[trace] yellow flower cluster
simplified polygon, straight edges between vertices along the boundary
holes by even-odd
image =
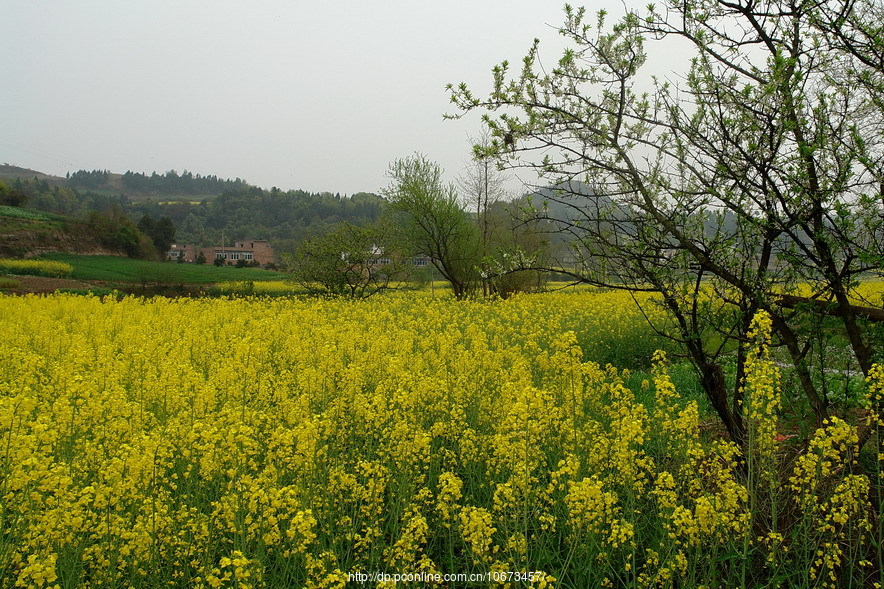
[[[0,274],[31,275],[53,277],[62,277],[69,276],[73,273],[74,267],[67,263],[53,260],[40,260],[34,259],[30,260],[16,259],[0,259]]]
[[[853,450],[858,441],[856,429],[844,421],[835,416],[824,422],[824,427],[817,430],[811,439],[808,453],[799,456],[794,469],[794,473],[790,481],[792,489],[801,500],[802,504],[809,507],[817,503],[816,493],[820,484],[834,474],[834,469],[840,468]]]
[[[771,338],[772,320],[768,313],[760,310],[753,319],[748,335],[750,342],[747,348],[745,366],[745,378],[743,386],[744,412],[748,423],[751,451],[760,457],[766,470],[773,468],[773,457],[776,450],[776,442],[778,419],[781,403],[779,393],[779,370],[770,357],[769,343]]]
[[[805,517],[805,539],[812,538],[817,550],[811,555],[809,578],[826,587],[840,587],[839,571],[852,546],[862,545],[871,529],[868,500],[870,484],[867,475],[848,474],[855,466],[858,437],[856,428],[836,417],[831,417],[812,437],[808,451],[798,458],[789,484]]]
[[[529,574],[535,586],[656,585],[705,574],[718,559],[728,560],[749,532],[748,491],[739,476],[737,447],[701,436],[697,403],[682,400],[668,376],[664,354],[655,357],[655,399],[645,406],[628,386],[632,374],[598,362],[651,337],[643,316],[624,293],[587,291],[516,297],[505,301],[461,301],[402,293],[364,301],[241,298],[228,300],[107,299],[62,295],[0,298],[0,586],[49,587],[61,586],[344,587],[353,572]],[[863,481],[846,478],[828,495],[814,484],[839,467],[852,438],[834,421],[796,466],[795,493],[819,497],[814,532],[840,545],[850,540],[840,533],[859,518]],[[834,571],[824,558],[817,570]],[[752,384],[746,394],[768,389]]]
[[[494,543],[492,538],[497,529],[492,525],[493,520],[492,515],[487,509],[480,507],[466,506],[461,510],[460,517],[461,528],[464,541],[469,545],[474,563],[491,562],[492,555],[498,551],[498,547]]]
[[[871,369],[867,379],[868,393],[865,400],[865,404],[868,412],[866,425],[871,427],[880,428],[884,428],[884,414],[881,413],[884,408],[884,364],[874,364]]]

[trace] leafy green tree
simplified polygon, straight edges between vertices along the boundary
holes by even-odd
[[[157,249],[161,256],[165,256],[171,248],[172,243],[174,243],[176,230],[174,225],[170,218],[166,216],[162,216],[158,221],[155,228],[154,234],[151,236]]]
[[[205,236],[206,230],[205,223],[203,218],[193,213],[188,213],[180,224],[176,233],[177,238],[184,243],[193,243],[199,245],[207,245]]]
[[[165,257],[175,239],[175,229],[174,225],[169,217],[163,215],[158,221],[147,215],[143,215],[138,224],[138,229],[152,240],[157,252],[161,259]]]
[[[141,259],[157,259],[156,252],[149,237],[142,233],[129,217],[124,213],[120,207],[113,207],[109,211],[102,213],[95,211],[91,212],[87,221],[87,227],[101,244],[111,249],[124,252],[129,257]]]
[[[148,215],[143,215],[139,221],[137,225],[138,229],[143,233],[151,237],[154,234],[156,226],[156,220]]]
[[[629,290],[658,292],[669,315],[658,330],[682,341],[710,401],[735,439],[743,440],[741,377],[745,366],[744,347],[752,315],[766,309],[816,421],[820,422],[829,414],[829,380],[822,357],[826,342],[805,329],[808,317],[820,324],[824,313],[836,314],[857,366],[867,374],[877,353],[862,318],[869,314],[850,303],[858,277],[882,269],[880,185],[884,175],[881,92],[880,6],[873,2],[794,3],[782,1],[669,0],[642,13],[632,12],[610,27],[603,11],[590,23],[584,9],[565,8],[565,23],[560,30],[570,44],[554,68],[541,68],[537,41],[514,76],[505,62],[493,69],[493,89],[487,98],[476,97],[465,84],[449,88],[461,114],[483,110],[492,141],[476,151],[512,167],[531,167],[553,187],[535,213],[569,236],[571,251],[558,268],[585,282]],[[660,43],[672,37],[687,40],[697,51],[684,82],[678,85],[643,73],[648,39]],[[813,296],[790,305],[781,293],[794,293],[799,282],[811,285]],[[736,349],[737,382],[729,386],[723,374]]]
[[[343,222],[325,232],[309,238],[300,245],[293,256],[285,255],[285,263],[291,272],[294,280],[314,292],[360,298],[365,298],[397,286],[408,279],[411,269],[408,262],[392,240],[390,228],[380,223],[359,225]]]
[[[22,207],[27,201],[27,195],[19,190],[11,188],[1,181],[0,182],[0,205],[4,205],[16,207]]]
[[[413,254],[428,256],[443,278],[450,283],[456,297],[462,299],[475,292],[480,282],[480,247],[476,228],[459,204],[456,186],[443,183],[441,167],[420,154],[396,160],[390,165],[388,176],[393,181],[384,192],[396,217],[396,223],[402,234],[403,243],[407,244]]]

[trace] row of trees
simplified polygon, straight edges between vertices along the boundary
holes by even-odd
[[[312,193],[300,190],[283,191],[275,188],[268,190],[246,185],[239,181],[218,181],[229,187],[214,198],[195,204],[190,202],[166,203],[151,199],[130,201],[123,193],[111,194],[79,189],[35,178],[30,180],[17,178],[10,181],[0,196],[1,204],[24,205],[39,210],[85,219],[93,212],[108,214],[118,208],[134,219],[167,217],[174,226],[178,241],[200,245],[220,243],[222,232],[243,239],[268,239],[280,251],[292,251],[308,234],[320,232],[341,222],[360,223],[377,219],[384,205],[383,197],[369,193],[357,193],[348,197],[328,192]],[[70,175],[80,181],[101,183],[107,171],[80,172]],[[165,179],[179,176],[170,172],[159,176]],[[214,177],[203,177],[214,182]]]
[[[23,206],[27,201],[27,195],[20,190],[11,188],[4,182],[0,181],[0,205],[19,207]]]
[[[246,181],[239,178],[234,180],[222,179],[214,175],[203,176],[199,174],[194,174],[186,170],[180,174],[173,169],[163,174],[153,173],[149,175],[143,173],[128,171],[122,176],[122,187],[126,192],[142,194],[146,193],[172,195],[215,195],[228,190],[240,190],[250,186]]]
[[[94,189],[103,187],[107,184],[110,173],[108,170],[97,170],[87,171],[82,169],[72,173],[65,174],[69,187]]]
[[[200,245],[209,245],[220,242],[222,231],[228,235],[243,239],[268,239],[279,251],[291,251],[309,235],[321,232],[339,223],[346,222],[357,224],[377,220],[384,205],[382,197],[368,193],[358,193],[348,197],[330,193],[314,193],[298,190],[284,191],[277,189],[266,190],[255,187],[224,191],[215,199],[208,199],[199,204],[184,203],[163,205],[153,201],[139,201],[128,204],[133,215],[168,216],[178,229],[178,241]]]
[[[539,270],[521,268],[527,259],[536,264],[548,249],[548,243],[533,223],[523,223],[510,212],[519,202],[505,202],[502,181],[488,161],[477,161],[475,167],[461,178],[460,187],[444,181],[441,167],[421,154],[394,160],[387,172],[391,182],[384,192],[386,199],[384,211],[376,221],[362,224],[343,223],[306,239],[286,261],[298,281],[323,292],[363,297],[409,282],[431,280],[437,276],[448,282],[456,298],[464,298],[481,293],[507,295],[514,291],[539,288],[543,275]],[[476,207],[472,216],[462,205],[464,199]]]
[[[234,180],[222,179],[214,175],[203,176],[199,174],[194,174],[186,170],[180,174],[174,169],[159,175],[156,171],[149,175],[144,173],[128,171],[121,176],[119,184],[112,184],[109,170],[93,170],[89,171],[81,169],[66,175],[67,185],[72,188],[85,189],[122,190],[129,194],[174,195],[216,195],[226,190],[240,190],[250,185],[239,177]]]
[[[852,367],[867,375],[874,361],[881,361],[882,337],[874,310],[854,304],[858,279],[884,269],[884,85],[884,8],[875,0],[790,1],[671,0],[628,15],[610,27],[603,11],[590,23],[584,10],[566,7],[562,34],[571,42],[553,69],[541,68],[537,41],[515,74],[505,61],[493,70],[493,88],[487,97],[478,97],[465,85],[449,87],[459,115],[482,110],[492,141],[475,147],[478,158],[492,158],[506,167],[528,167],[556,189],[533,214],[570,238],[570,256],[553,265],[583,282],[612,288],[658,292],[670,318],[658,330],[681,341],[715,410],[734,439],[744,440],[742,380],[750,319],[760,309],[770,314],[776,336],[814,419],[821,423],[831,411],[831,349],[848,348]],[[648,42],[662,45],[673,37],[689,42],[697,52],[684,79],[678,84],[643,74]],[[735,363],[735,379],[726,378],[726,366]]]
[[[9,182],[9,188],[11,193],[15,194],[15,206],[22,206],[26,205],[30,208],[70,216],[85,218],[92,211],[99,211],[106,212],[115,207],[126,208],[126,199],[121,195],[110,195],[98,193],[90,190],[82,191],[69,187],[50,183],[43,179],[29,179],[15,178]]]

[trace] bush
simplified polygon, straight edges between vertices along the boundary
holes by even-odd
[[[544,289],[546,282],[546,278],[543,273],[535,270],[521,270],[504,274],[495,279],[493,283],[494,288],[498,295],[505,298],[519,292],[540,292]]]
[[[157,258],[156,251],[152,240],[138,229],[122,210],[116,208],[107,213],[91,212],[88,221],[88,226],[98,240],[106,247],[123,252],[131,258],[152,260]]]
[[[9,187],[0,180],[0,205],[5,205],[13,207],[20,207],[24,205],[28,198],[26,194],[20,191],[9,188]]]

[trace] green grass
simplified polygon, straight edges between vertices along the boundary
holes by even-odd
[[[210,284],[227,281],[256,281],[279,280],[286,278],[286,274],[251,268],[219,267],[209,264],[203,265],[145,261],[115,256],[79,256],[72,254],[53,253],[44,255],[45,258],[69,263],[74,269],[73,278],[84,280],[98,280],[112,282],[176,284]]]
[[[4,205],[0,205],[0,217],[9,217],[19,219],[25,219],[35,221],[64,221],[69,219],[63,216],[34,210],[8,206]]]
[[[677,362],[669,366],[668,373],[680,396],[679,404],[684,407],[690,402],[696,402],[702,419],[716,418],[716,412],[706,396],[692,366],[687,362]],[[655,409],[655,393],[653,385],[654,376],[651,371],[639,370],[630,372],[629,377],[625,379],[626,386],[632,390],[637,401],[643,404],[650,413]]]
[[[20,287],[20,282],[14,279],[0,276],[0,289],[15,289]]]

